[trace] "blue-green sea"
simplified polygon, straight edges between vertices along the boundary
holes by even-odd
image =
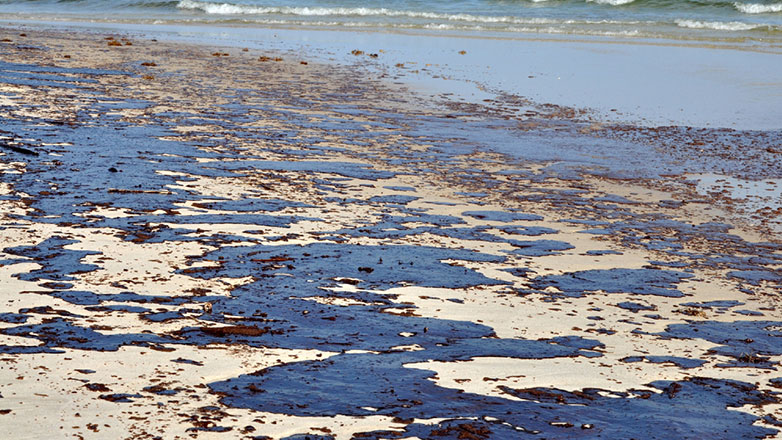
[[[159,23],[220,23],[236,25],[364,29],[373,30],[475,33],[503,37],[525,34],[552,35],[601,35],[628,38],[658,38],[706,40],[752,41],[775,44],[782,41],[782,0],[450,0],[446,1],[398,0],[386,1],[330,0],[180,0],[163,1],[145,0],[30,0],[22,1],[0,0],[0,18],[17,19],[76,20]]]

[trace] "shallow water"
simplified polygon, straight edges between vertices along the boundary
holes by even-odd
[[[353,63],[379,72],[392,80],[404,83],[427,95],[449,94],[450,99],[478,102],[501,95],[516,95],[538,103],[560,105],[591,110],[593,119],[603,122],[621,121],[643,126],[669,126],[722,127],[745,130],[779,130],[782,126],[778,116],[782,110],[782,78],[777,74],[782,66],[781,55],[732,47],[713,47],[700,44],[670,44],[656,40],[621,40],[603,37],[564,37],[547,40],[530,34],[511,39],[465,35],[441,34],[431,31],[416,33],[364,31],[353,29],[316,29],[240,26],[232,24],[165,24],[84,22],[69,24],[99,32],[133,32],[143,35],[191,42],[282,51],[326,62]],[[377,58],[350,55],[353,49],[379,54]],[[37,22],[49,27],[52,22]]]

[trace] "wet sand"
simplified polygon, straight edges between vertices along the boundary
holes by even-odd
[[[422,438],[767,438],[778,436],[782,415],[780,400],[782,249],[777,208],[740,202],[746,195],[721,190],[748,178],[779,179],[779,132],[640,127],[596,121],[579,109],[535,103],[517,95],[470,103],[426,98],[370,69],[372,50],[347,57],[355,62],[323,63],[301,54],[156,41],[115,33],[7,29],[0,31],[0,425],[10,438],[273,438],[277,439]],[[689,174],[717,171],[733,176],[717,191],[705,189]],[[505,154],[499,144],[526,148],[532,158]]]

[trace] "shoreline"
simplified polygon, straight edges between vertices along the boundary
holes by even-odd
[[[345,63],[322,64],[298,53],[152,40],[124,35],[73,34],[57,30],[24,32],[3,28],[0,33],[44,50],[0,46],[14,66],[0,65],[1,142],[39,154],[0,148],[0,292],[0,421],[21,439],[53,432],[95,438],[268,436],[272,438],[443,437],[511,438],[524,431],[565,439],[587,430],[603,437],[758,438],[779,434],[779,336],[780,236],[722,223],[714,198],[699,197],[685,177],[635,178],[571,166],[572,156],[533,161],[481,148],[507,135],[508,101],[431,106],[403,85]],[[517,102],[540,113],[524,120],[524,139],[583,139],[587,147],[601,129],[579,119],[572,109]],[[676,132],[641,132],[647,141],[679,143]],[[708,139],[704,149],[722,144],[707,131],[691,139]],[[367,63],[370,57],[342,56]]]
[[[67,27],[85,30],[131,32],[142,38],[160,37],[190,43],[274,49],[283,52],[303,51],[325,62],[351,63],[350,52],[355,49],[382,54],[375,60],[362,60],[375,73],[401,78],[403,82],[416,85],[419,92],[452,93],[465,101],[477,102],[486,97],[508,94],[522,96],[537,102],[588,110],[599,123],[622,123],[650,127],[671,125],[746,130],[782,130],[782,126],[774,116],[781,98],[780,83],[768,82],[775,77],[779,53],[753,52],[751,46],[715,46],[701,43],[679,45],[675,40],[647,40],[578,36],[565,36],[549,39],[540,35],[518,39],[486,39],[473,35],[410,34],[379,31],[209,25],[166,25],[95,22],[91,23],[19,21],[20,25]],[[430,44],[417,44],[422,37]],[[519,65],[525,72],[518,76]]]

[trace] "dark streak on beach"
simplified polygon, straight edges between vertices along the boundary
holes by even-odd
[[[778,133],[599,124],[576,109],[537,104],[511,95],[481,103],[421,103],[413,92],[381,82],[357,66],[320,64],[277,54],[183,45],[112,35],[29,31],[23,46],[12,41],[18,30],[5,28],[0,49],[0,265],[0,422],[55,418],[45,404],[78,392],[64,433],[89,437],[122,431],[127,438],[196,437],[203,433],[251,438],[551,438],[728,439],[769,437],[778,434],[782,318],[777,308],[782,287],[782,242],[773,230],[779,211],[760,211],[751,223],[730,211],[730,199],[698,195],[685,173],[720,172],[739,177],[781,177]],[[498,369],[449,382],[433,365],[461,365],[495,358],[519,366],[552,361],[592,366],[568,380]],[[548,148],[534,160],[504,155],[490,141],[510,136],[523,149]],[[639,371],[636,379],[616,375],[614,387],[595,387],[601,368],[609,378],[616,372]],[[25,395],[21,389],[40,377],[50,389]]]

